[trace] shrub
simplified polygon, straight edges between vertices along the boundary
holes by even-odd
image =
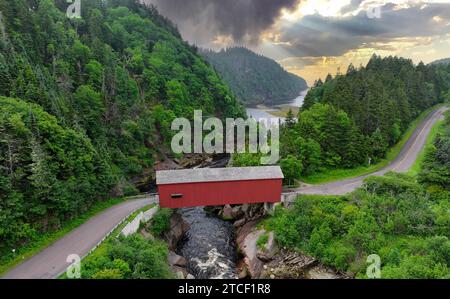
[[[261,235],[258,239],[256,244],[259,249],[264,249],[267,243],[268,243],[269,237],[269,233],[265,232],[265,233]]]
[[[109,240],[106,244],[104,252],[99,253],[99,255],[87,260],[83,265],[82,270],[82,278],[109,279],[157,279],[172,278],[172,274],[168,264],[168,250],[167,246],[164,242],[157,240],[148,240],[140,235],[133,235],[128,237],[120,237],[117,239]]]
[[[151,222],[151,226],[150,229],[151,233],[152,233],[157,236],[161,236],[164,232],[170,229],[170,219],[173,213],[173,209],[160,209],[154,216]]]

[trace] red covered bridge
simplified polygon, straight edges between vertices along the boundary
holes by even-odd
[[[274,166],[266,167],[246,167],[242,168],[198,169],[159,171],[156,174],[160,204],[164,208],[178,208],[200,206],[217,206],[230,204],[276,203],[281,201],[282,181],[284,177],[280,167]]]

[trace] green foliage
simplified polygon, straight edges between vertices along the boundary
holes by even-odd
[[[209,51],[205,51],[202,53],[206,58],[215,68],[229,85],[240,101],[248,105],[266,104],[270,105],[288,102],[299,96],[300,92],[307,89],[306,81],[284,70],[279,64],[272,60],[262,56],[258,55],[247,49],[238,47],[225,49],[219,52]]]
[[[293,155],[303,162],[303,177],[330,170],[348,169],[375,164],[386,158],[389,149],[397,143],[415,118],[426,109],[446,100],[450,86],[450,70],[444,66],[420,64],[416,66],[410,60],[394,57],[383,58],[374,55],[365,68],[356,69],[351,65],[346,75],[328,76],[325,82],[317,81],[307,95],[303,107],[298,116],[298,124],[289,121],[283,126],[280,143],[282,157]]]
[[[280,140],[282,157],[294,156],[302,165],[300,172],[296,175],[298,176],[310,174],[328,168],[353,167],[363,163],[367,160],[368,154],[368,148],[366,140],[358,131],[355,125],[345,112],[337,109],[330,105],[325,104],[316,104],[309,109],[299,114],[299,122],[289,125],[283,126]]]
[[[175,117],[185,116],[191,118],[193,109],[202,109],[205,115],[224,117],[244,116],[244,111],[228,88],[197,51],[182,40],[175,26],[152,7],[135,0],[93,0],[82,2],[82,19],[70,19],[66,17],[67,2],[63,1],[35,0],[8,1],[0,0],[0,8],[7,38],[0,40],[0,241],[0,255],[26,243],[38,234],[57,230],[66,221],[87,210],[96,201],[108,195],[116,196],[135,194],[138,190],[129,184],[152,172],[156,160],[168,155],[171,135],[170,124]]]
[[[261,162],[261,159],[262,155],[260,154],[243,153],[241,154],[235,154],[233,155],[233,159],[232,161],[233,167],[251,167],[260,166]]]
[[[414,182],[412,178],[405,175],[390,174],[385,177],[374,177],[367,180],[363,188],[348,196],[340,197],[302,196],[297,199],[291,209],[278,208],[273,217],[266,220],[266,227],[274,232],[279,245],[299,250],[318,258],[324,263],[352,273],[361,278],[365,278],[366,268],[366,258],[372,254],[378,254],[382,259],[382,278],[450,278],[450,237],[448,209],[450,202],[450,197],[441,198],[434,201],[429,200],[430,194],[420,185]]]
[[[434,142],[434,146],[429,149],[425,154],[425,159],[423,163],[421,172],[419,174],[419,180],[423,183],[428,186],[429,190],[433,195],[433,196],[450,197],[450,194],[448,190],[450,186],[450,113],[447,112],[443,127],[441,131],[437,136]]]
[[[96,198],[105,196],[112,186],[112,182],[104,181],[100,178],[110,176],[106,169],[102,168],[102,158],[96,152],[90,141],[83,135],[71,129],[61,127],[58,123],[56,118],[45,112],[37,105],[18,100],[0,97],[0,178],[0,205],[1,209],[0,218],[1,225],[0,234],[0,251],[7,252],[13,246],[20,242],[31,240],[41,231],[52,231],[60,228],[62,223],[68,219],[74,218],[94,204]]]
[[[157,279],[172,278],[172,274],[167,262],[168,256],[168,250],[166,245],[162,241],[154,240],[148,240],[139,235],[134,235],[129,237],[121,237],[107,241],[105,252],[103,254],[99,254],[83,263],[82,264],[81,274],[83,279]]]
[[[438,60],[432,62],[431,64],[442,64],[449,65],[450,63],[450,58],[446,58]]]
[[[33,239],[31,239],[25,244],[16,249],[14,253],[10,251],[1,256],[0,261],[0,274],[5,273],[24,260],[38,253],[74,229],[78,227],[96,215],[115,205],[120,204],[125,199],[121,198],[99,201],[95,203],[85,212],[73,219],[64,222],[59,230],[45,233],[33,234]]]
[[[262,234],[258,239],[256,244],[258,248],[263,249],[266,245],[268,243],[269,237],[269,233],[265,232],[267,233]]]
[[[302,161],[299,160],[295,157],[291,155],[287,157],[280,161],[280,165],[282,169],[286,181],[290,184],[292,184],[295,180],[300,178],[302,171]]]
[[[120,279],[124,279],[122,272],[118,269],[106,269],[104,270],[100,270],[100,271],[95,273],[91,278],[94,279],[107,280]]]
[[[151,221],[150,231],[155,235],[157,236],[161,236],[162,234],[170,229],[170,220],[173,213],[173,209],[160,209],[154,216]]]

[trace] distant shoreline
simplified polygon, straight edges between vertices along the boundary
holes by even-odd
[[[251,105],[246,107],[248,114],[252,115],[256,118],[264,117],[265,116],[270,115],[274,117],[282,119],[286,118],[287,114],[291,109],[295,116],[298,114],[306,96],[310,88],[302,90],[296,98],[292,100],[272,106],[266,105],[267,104]],[[257,113],[259,115],[253,115]]]

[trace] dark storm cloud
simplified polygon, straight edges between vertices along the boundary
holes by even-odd
[[[155,4],[161,13],[174,21],[179,27],[186,39],[199,44],[208,43],[218,35],[230,35],[237,43],[244,40],[258,41],[261,32],[269,28],[276,20],[283,9],[294,9],[300,0],[144,0],[145,2]]]
[[[386,43],[397,38],[408,38],[438,36],[444,36],[450,32],[450,3],[419,5],[397,10],[395,5],[389,3],[381,8],[381,19],[369,18],[364,11],[355,16],[343,17],[325,17],[317,14],[306,16],[294,24],[287,25],[280,37],[282,47],[293,56],[339,56],[350,50],[370,46],[379,43]],[[437,22],[435,17],[442,20]]]

